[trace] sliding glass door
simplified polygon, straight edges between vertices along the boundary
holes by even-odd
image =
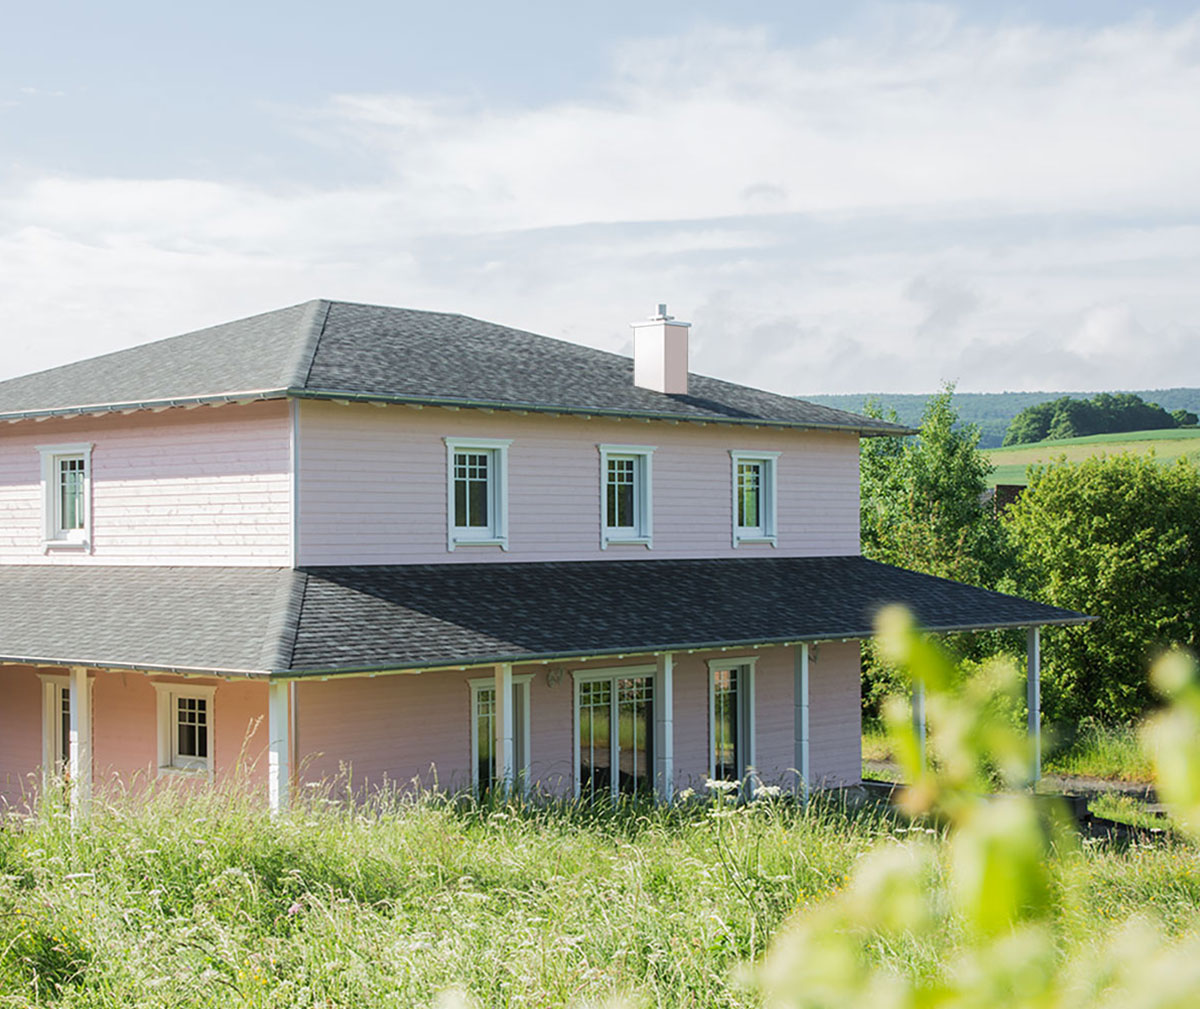
[[[578,793],[582,795],[626,794],[649,793],[653,787],[653,672],[628,670],[576,674],[576,718],[578,749],[576,772]]]

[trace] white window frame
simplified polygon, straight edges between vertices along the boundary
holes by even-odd
[[[215,708],[214,699],[217,686],[153,681],[157,697],[157,736],[158,772],[159,776],[174,774],[204,775],[211,781],[214,775],[215,753]],[[203,758],[177,756],[177,730],[175,701],[179,698],[197,698],[206,700],[207,757]]]
[[[521,735],[521,752],[514,754],[516,788],[523,792],[528,792],[530,784],[531,745],[530,734],[531,721],[530,690],[533,674],[512,675],[513,692],[518,702],[514,714],[514,727],[520,719]],[[477,709],[479,695],[484,689],[495,689],[495,676],[469,679],[470,693],[470,750],[472,789],[477,796],[481,793],[478,770],[479,758],[478,718]]]
[[[652,455],[657,446],[610,444],[599,444],[598,448],[600,456],[600,547],[605,550],[611,544],[626,544],[645,545],[648,549],[653,547],[653,530]],[[622,527],[612,527],[608,525],[607,501],[608,497],[608,461],[614,457],[631,457],[635,460],[634,475],[634,502],[635,524],[632,530]]]
[[[732,543],[735,548],[744,543],[767,543],[774,547],[778,545],[776,510],[777,461],[781,453],[777,451],[771,452],[743,450],[730,450],[731,463]],[[738,515],[739,500],[738,481],[738,468],[741,463],[757,463],[761,465],[760,474],[759,499],[760,525],[753,527],[739,526]]]
[[[580,756],[581,727],[580,722],[580,685],[592,681],[648,677],[652,683],[651,723],[648,727],[652,755],[648,772],[653,785],[655,773],[653,747],[658,700],[656,686],[657,665],[634,665],[587,670],[576,670],[572,672],[573,684],[573,740],[572,753],[573,793],[576,798],[581,797]],[[610,715],[610,768],[615,769],[619,767],[619,732]],[[619,797],[619,775],[614,773],[611,780],[610,793],[613,798]],[[614,682],[613,707],[617,700]]]
[[[508,531],[508,451],[512,439],[446,437],[447,461],[447,545],[450,552],[461,546],[498,546],[505,551],[509,550]],[[455,522],[455,453],[472,451],[488,454],[491,460],[489,468],[489,525],[485,527],[456,527]]]
[[[69,694],[70,678],[68,674],[37,673],[42,685],[42,773],[45,780],[66,774],[68,769],[64,764],[62,756],[65,741],[63,736],[61,698],[64,691]],[[91,714],[92,679],[88,676],[83,708],[90,720]]]
[[[92,457],[93,443],[73,443],[38,446],[41,459],[41,477],[43,528],[43,550],[90,550],[92,521]],[[84,473],[82,492],[82,506],[83,528],[63,530],[59,512],[58,477],[58,466],[61,461],[74,458],[83,459]]]
[[[737,669],[739,673],[738,688],[738,720],[742,745],[738,748],[742,751],[734,756],[742,766],[740,778],[744,780],[749,771],[756,768],[755,684],[757,656],[735,657],[708,659],[708,705],[709,711],[708,762],[710,779],[716,777],[716,734],[715,673],[720,670]]]

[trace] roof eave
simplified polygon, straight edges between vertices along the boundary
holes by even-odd
[[[548,652],[517,652],[467,656],[424,663],[396,664],[363,664],[302,669],[282,669],[271,671],[270,679],[303,679],[381,674],[397,674],[459,670],[503,664],[540,664],[557,661],[645,656],[674,652],[692,652],[775,646],[830,641],[864,640],[874,636],[875,630],[871,627],[779,637],[625,646],[602,649],[588,649]],[[1095,622],[1098,617],[1076,614],[1071,616],[1051,617],[1035,620],[921,626],[922,631],[930,633],[953,633],[1019,629],[1047,626],[1076,626]]]
[[[286,398],[288,390],[280,388],[264,390],[249,390],[217,394],[142,401],[76,405],[35,410],[0,412],[0,422],[15,422],[23,420],[42,420],[50,418],[99,414],[165,410],[170,408],[245,403]]]
[[[267,679],[273,674],[269,670],[177,665],[128,661],[116,661],[92,657],[6,656],[0,655],[0,665],[49,666],[66,668],[77,667],[108,670],[141,672],[150,674]]]
[[[626,418],[688,423],[787,428],[792,429],[842,431],[868,437],[916,435],[917,430],[883,422],[878,425],[842,424],[750,417],[745,418],[684,414],[662,411],[639,411],[622,409],[524,402],[482,400],[453,397],[431,397],[357,392],[341,390],[292,388],[285,391],[289,397],[304,399],[479,409]]]

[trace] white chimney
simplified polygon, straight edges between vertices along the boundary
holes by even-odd
[[[648,320],[631,323],[634,332],[634,382],[637,386],[669,394],[686,394],[688,390],[688,331],[690,323],[678,322],[666,313],[666,304],[659,304],[657,314]]]

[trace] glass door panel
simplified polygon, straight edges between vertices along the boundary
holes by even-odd
[[[579,722],[580,730],[579,777],[581,794],[602,793],[612,789],[612,748],[613,742],[611,730],[613,698],[612,683],[609,679],[581,682],[579,689]]]
[[[618,792],[625,794],[650,791],[652,785],[651,767],[652,713],[652,681],[648,676],[618,680],[619,768]]]
[[[738,673],[736,669],[717,670],[713,674],[713,713],[714,777],[718,780],[735,781],[740,780],[742,773],[739,763]]]

